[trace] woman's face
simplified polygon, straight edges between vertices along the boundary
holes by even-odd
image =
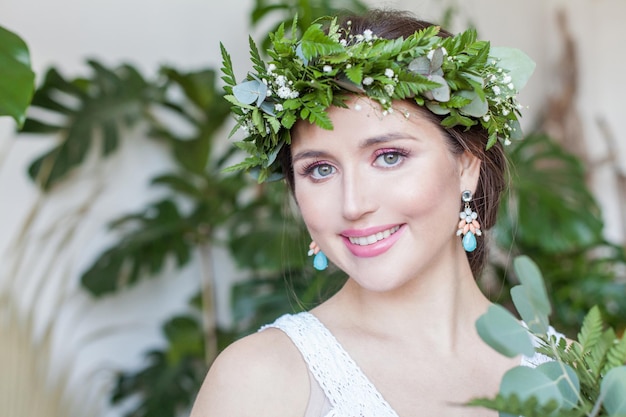
[[[305,122],[299,122],[293,130],[291,148],[294,173],[295,196],[310,234],[331,261],[364,287],[376,291],[385,291],[400,287],[412,279],[438,266],[465,258],[460,239],[456,235],[461,192],[466,189],[475,190],[480,163],[467,153],[456,155],[451,152],[444,136],[438,125],[424,117],[419,107],[402,102],[396,103],[394,113],[383,115],[380,106],[367,98],[358,97],[350,101],[348,109],[333,107],[328,111],[334,130],[325,130]]]

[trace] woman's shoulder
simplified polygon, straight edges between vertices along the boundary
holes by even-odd
[[[285,333],[275,328],[267,328],[262,331],[245,337],[235,342],[221,352],[211,366],[192,410],[191,417],[246,416],[251,415],[260,416],[290,416],[303,414],[308,400],[309,390],[309,381],[306,365],[301,355]]]

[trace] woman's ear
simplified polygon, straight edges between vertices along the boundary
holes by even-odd
[[[466,150],[459,157],[460,178],[461,192],[465,190],[469,190],[473,193],[475,193],[477,186],[480,174],[481,160],[473,154]]]

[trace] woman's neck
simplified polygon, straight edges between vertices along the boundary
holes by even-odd
[[[362,331],[381,337],[398,339],[405,338],[407,343],[424,343],[432,348],[436,344],[444,351],[453,352],[462,347],[468,337],[475,338],[474,323],[481,314],[485,312],[490,302],[479,289],[466,262],[451,262],[443,266],[416,277],[404,285],[391,291],[381,292],[370,291],[358,285],[355,280],[349,279],[340,291],[316,312],[324,322],[330,325],[356,327]]]

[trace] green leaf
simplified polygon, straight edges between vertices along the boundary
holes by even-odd
[[[490,346],[500,353],[508,357],[514,357],[520,354],[531,357],[534,353],[534,348],[528,332],[516,318],[507,310],[503,307],[497,304],[493,304],[488,308],[487,312],[480,316],[476,323],[476,328],[480,337]]]
[[[30,56],[28,48],[25,42],[16,34],[0,26],[0,116],[9,116],[14,119],[20,128],[23,126],[27,109],[31,101],[35,87],[34,83],[35,79],[35,75],[31,68]]]
[[[122,65],[114,69],[108,69],[95,60],[87,61],[93,72],[90,79],[77,78],[73,80],[66,80],[53,68],[47,71],[42,84],[35,93],[31,105],[34,109],[39,107],[63,120],[55,126],[48,124],[45,120],[27,119],[23,131],[33,133],[58,133],[58,144],[50,150],[33,161],[28,170],[30,176],[44,191],[49,191],[53,185],[64,179],[71,171],[82,163],[92,146],[102,134],[104,141],[101,154],[105,156],[109,155],[118,148],[121,127],[134,125],[143,115],[150,103],[158,100],[161,92],[159,87],[147,83],[134,67]],[[69,107],[65,104],[67,95],[78,104]],[[54,132],[54,127],[59,129]]]
[[[320,24],[312,24],[305,32],[302,37],[301,42],[302,52],[305,59],[310,60],[318,56],[327,55],[342,52],[344,48],[328,37],[324,32]]]
[[[500,393],[504,396],[517,395],[521,401],[525,401],[532,397],[536,397],[540,404],[545,404],[552,400],[556,400],[559,406],[563,404],[564,400],[560,390],[559,390],[557,382],[549,378],[546,374],[535,368],[519,366],[508,370],[502,378],[500,389]]]
[[[565,363],[561,363],[556,361],[552,361],[539,365],[536,369],[543,373],[555,382],[563,398],[563,402],[562,407],[568,409],[573,409],[578,405],[580,396],[580,382],[575,370],[570,366]]]
[[[549,323],[548,317],[551,312],[551,307],[541,272],[535,263],[528,256],[519,256],[514,261],[514,268],[521,285],[512,289],[511,294],[516,307],[522,318],[531,331],[542,334],[547,334]]]
[[[620,366],[622,367],[615,368],[608,372],[602,381],[600,386],[601,394],[604,400],[604,407],[608,412],[610,417],[615,416],[626,416],[626,366]]]
[[[488,109],[488,105],[487,101],[479,96],[476,92],[472,91],[464,90],[460,90],[457,94],[461,96],[472,100],[470,103],[460,108],[460,112],[466,115],[474,117],[481,117],[487,114]]]
[[[594,306],[587,314],[584,319],[580,330],[577,337],[580,348],[580,354],[584,355],[591,351],[598,343],[601,339],[603,331],[603,325],[600,311],[597,306]]]
[[[531,58],[519,49],[506,47],[491,47],[489,55],[499,61],[498,66],[507,70],[512,79],[515,88],[519,91],[524,87],[534,71],[536,64]]]
[[[127,233],[120,241],[104,251],[82,275],[81,280],[83,286],[96,296],[100,296],[134,284],[145,276],[154,275],[161,270],[168,256],[175,256],[179,266],[186,264],[191,258],[191,243],[186,236],[189,230],[187,221],[182,217],[174,203],[169,200],[164,200],[153,205],[143,212],[121,218],[112,224],[113,228],[128,227],[133,226],[133,230]]]

